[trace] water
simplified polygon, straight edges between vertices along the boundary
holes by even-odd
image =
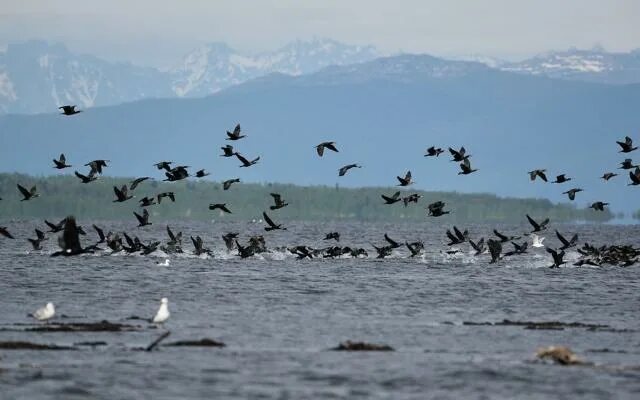
[[[437,219],[421,224],[287,223],[288,231],[265,233],[268,247],[302,244],[320,247],[325,233],[335,230],[342,232],[341,245],[383,244],[384,231],[397,240],[425,240],[426,254],[421,258],[408,259],[406,249],[398,249],[390,259],[297,260],[281,251],[244,261],[227,253],[219,236],[230,230],[240,231],[243,242],[249,233],[263,233],[262,224],[172,223],[174,231],[185,231],[184,247],[190,251],[189,234],[201,234],[216,257],[170,256],[170,267],[155,265],[166,257],[162,254],[148,257],[103,254],[68,258],[51,258],[46,255],[55,249],[55,237],[50,238],[46,251],[26,254],[30,246],[25,240],[41,222],[5,222],[18,241],[0,240],[0,341],[25,340],[46,344],[69,345],[84,341],[105,341],[108,345],[69,351],[0,351],[0,399],[240,398],[291,399],[309,398],[448,399],[578,398],[585,399],[636,399],[640,390],[640,284],[638,268],[605,268],[577,267],[549,270],[550,256],[542,249],[530,249],[528,254],[488,265],[488,256],[472,257],[466,244],[461,255],[442,254],[445,228]],[[41,333],[21,331],[25,324],[36,324],[25,315],[49,301],[55,303],[60,322],[106,320],[141,325],[142,331],[121,333]],[[638,245],[638,226],[553,226],[567,233],[580,232],[580,242]],[[531,330],[510,326],[468,326],[462,322],[498,322],[504,320],[558,321],[608,324],[613,330],[592,331],[582,328],[558,330]],[[580,356],[595,363],[595,367],[565,367],[533,361],[536,348],[550,345],[568,345]],[[160,348],[152,352],[135,351],[151,343],[165,328],[173,332],[166,341],[211,338],[228,344],[226,348]],[[351,353],[327,351],[346,339],[391,345],[396,352]],[[128,222],[99,223],[107,230],[129,229],[146,242],[154,238],[165,240],[164,223],[135,231]],[[172,316],[164,328],[157,329],[129,316],[152,317],[162,297],[168,297]],[[493,226],[470,226],[471,238],[489,235]],[[500,227],[507,233],[523,232],[525,225]],[[84,244],[95,240],[88,221],[80,221],[89,232]],[[550,230],[545,245],[558,243]],[[575,260],[578,254],[572,251],[566,258]]]

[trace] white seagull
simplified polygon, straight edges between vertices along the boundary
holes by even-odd
[[[166,258],[164,262],[157,262],[156,265],[161,266],[168,266],[170,265],[170,261],[171,260],[167,259]]]
[[[162,323],[166,321],[170,316],[170,313],[168,309],[168,300],[167,298],[163,298],[162,297],[160,306],[157,312],[152,321],[154,323]]]
[[[53,304],[54,303],[48,302],[45,307],[40,308],[35,311],[32,315],[33,317],[39,321],[45,321],[51,319],[55,314],[55,308]]]
[[[532,240],[532,247],[538,248],[546,246],[542,243],[545,239],[545,237],[539,237],[539,236],[535,234],[531,234]]]

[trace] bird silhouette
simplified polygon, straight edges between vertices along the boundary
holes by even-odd
[[[624,142],[619,141],[615,142],[621,147],[620,153],[628,153],[637,149],[637,147],[633,147],[633,143],[632,139],[628,136],[626,136]]]
[[[263,229],[265,229],[265,231],[280,230],[286,230],[286,228],[282,227],[282,224],[275,224],[271,218],[265,213],[267,212],[263,212],[263,215],[264,221],[269,225]]]
[[[616,176],[618,176],[618,174],[609,172],[606,173],[605,172],[601,178],[602,179],[606,181],[607,181],[612,178]]]
[[[455,150],[450,147],[448,149],[451,155],[452,155],[452,159],[449,161],[456,162],[461,162],[467,159],[472,155],[467,155],[466,153],[466,149],[463,147],[460,148],[460,150]]]
[[[249,167],[256,164],[260,159],[260,157],[258,157],[250,161],[244,157],[239,153],[235,153],[235,155],[242,163],[243,164],[239,166],[242,167]]]
[[[273,198],[275,204],[269,208],[272,210],[276,210],[287,206],[289,204],[282,200],[281,195],[277,193],[270,193],[270,194]]]
[[[572,201],[575,200],[575,197],[577,193],[583,191],[583,189],[579,188],[573,188],[565,192],[563,192],[563,194],[567,194],[569,199]]]
[[[209,205],[209,210],[214,210],[218,209],[226,213],[227,213],[231,214],[232,212],[226,207],[226,203],[213,203]]]
[[[533,229],[532,233],[536,232],[540,232],[546,229],[549,222],[549,218],[547,218],[540,223],[539,223],[534,220],[527,214],[526,217],[528,221],[531,225]]]
[[[467,158],[462,162],[460,164],[461,171],[457,173],[459,174],[457,175],[467,175],[472,173],[478,171],[478,169],[472,169],[471,164],[468,158]]]
[[[572,180],[572,179],[565,176],[565,174],[561,174],[557,176],[556,175],[556,180],[551,183],[554,183],[559,184],[567,182]]]
[[[344,166],[339,169],[339,176],[344,176],[350,169],[355,168],[361,168],[361,166],[357,164],[349,164]]]
[[[412,178],[411,171],[407,171],[407,172],[404,177],[397,176],[398,181],[401,182],[397,185],[400,186],[407,186],[412,184]]]
[[[381,196],[385,202],[385,204],[393,204],[397,202],[401,201],[400,194],[399,190],[398,192],[396,192],[391,196],[381,195]]]
[[[591,208],[596,211],[604,211],[604,207],[610,204],[600,201],[596,201],[590,205],[590,209]]]
[[[167,197],[173,202],[175,202],[175,196],[174,192],[162,192],[164,193],[160,193],[156,196],[157,198],[158,204],[160,204],[162,199],[162,198]]]
[[[85,175],[81,174],[77,171],[75,171],[75,176],[79,178],[83,184],[87,184],[98,179],[94,171],[90,171],[89,175]]]
[[[54,159],[53,158],[54,167],[52,168],[61,169],[71,167],[71,165],[66,164],[66,159],[64,154],[60,154],[59,158],[58,160]]]
[[[545,172],[547,171],[544,169],[537,169],[533,170],[528,172],[528,173],[530,176],[530,180],[533,181],[538,177],[544,181],[545,182],[547,182],[547,178]]]
[[[29,190],[17,183],[17,187],[20,192],[23,196],[23,200],[22,198],[21,201],[28,201],[34,198],[36,198],[40,196],[37,192],[36,186],[35,185]]]
[[[246,137],[245,135],[241,135],[241,129],[240,124],[237,124],[232,132],[227,131],[226,133],[228,137],[227,138],[226,140],[230,140],[235,141],[240,139]]]
[[[146,176],[144,177],[137,178],[130,182],[129,190],[135,190],[139,184],[151,178]]]
[[[8,230],[6,227],[0,227],[0,235],[1,235],[7,238],[12,239],[16,239],[12,235]]]
[[[229,145],[227,145],[223,147],[220,148],[223,150],[223,154],[219,155],[221,156],[224,157],[233,157],[235,154],[233,146]]]
[[[223,182],[223,190],[225,190],[225,191],[229,189],[233,183],[239,183],[240,181],[239,177],[234,179],[230,179]]]
[[[123,202],[135,197],[128,194],[128,189],[126,185],[123,185],[119,190],[115,185],[113,188],[116,198],[113,202]]]
[[[325,148],[335,152],[338,152],[338,150],[336,146],[335,147],[335,142],[323,142],[321,143],[314,147],[316,147],[317,154],[321,157],[323,156]]]
[[[149,214],[147,210],[148,209],[144,209],[142,215],[138,214],[139,213],[133,212],[135,216],[139,223],[138,227],[142,227],[147,226],[152,224],[149,220]]]
[[[111,161],[108,160],[94,160],[84,165],[90,167],[92,172],[95,174],[102,174],[103,170],[102,169],[108,167],[107,163]]]
[[[437,157],[445,151],[441,148],[436,148],[435,146],[431,146],[426,150],[426,154],[423,156],[428,157],[433,156]]]
[[[198,178],[201,178],[210,175],[210,174],[203,169],[197,171],[195,176]]]
[[[62,112],[61,114],[68,116],[74,115],[82,112],[82,110],[78,110],[76,109],[77,105],[64,105],[57,108],[63,111]]]

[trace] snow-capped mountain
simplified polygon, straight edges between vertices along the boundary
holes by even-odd
[[[296,41],[272,52],[267,52],[254,55],[242,54],[232,49],[223,43],[213,43],[201,47],[188,54],[181,65],[175,68],[171,72],[173,79],[172,88],[177,96],[201,96],[214,93],[227,87],[258,77],[276,72],[291,75],[299,75],[311,73],[331,65],[345,65],[363,62],[376,58],[378,54],[373,46],[354,46],[327,39],[315,39],[310,41]]]
[[[536,75],[544,75],[553,78],[619,84],[636,83],[640,82],[640,48],[628,53],[611,53],[599,48],[589,50],[571,49],[567,51],[547,53],[519,62],[499,64],[497,68],[507,71]]]
[[[63,104],[76,104],[81,108],[121,103],[149,97],[166,97],[172,94],[166,83],[166,77],[155,69],[138,67],[130,64],[110,63],[90,55],[79,55],[71,53],[63,44],[49,44],[43,41],[31,41],[18,44],[10,44],[5,52],[0,54],[0,113],[27,113],[50,112]]]

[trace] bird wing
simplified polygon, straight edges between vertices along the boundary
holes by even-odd
[[[263,212],[263,217],[266,223],[272,227],[276,227],[276,225],[269,217],[266,213],[267,212]]]
[[[563,236],[556,230],[555,232],[557,237],[564,246],[568,246],[569,244],[569,243],[564,236]]]
[[[65,219],[65,225],[63,235],[59,239],[59,243],[64,251],[75,253],[79,253],[82,249],[79,240],[79,233],[74,216],[70,216]]]
[[[17,184],[17,187],[21,193],[25,198],[29,198],[31,195],[30,191],[29,191],[24,187],[19,184]]]
[[[105,239],[104,231],[96,225],[94,224],[92,224],[92,226],[96,232],[97,232],[100,239],[103,240]]]
[[[281,202],[281,195],[276,193],[270,193],[270,194],[273,198],[275,203],[278,204]]]
[[[176,240],[175,236],[168,225],[167,225],[166,229],[169,237],[172,242],[175,242]]]
[[[349,168],[348,166],[344,166],[339,169],[339,176],[344,176],[348,170]]]
[[[62,165],[66,164],[66,159],[64,154],[60,154],[59,160]]]
[[[527,214],[526,217],[529,222],[533,227],[536,230],[540,229],[540,225],[535,221]]]
[[[395,241],[388,236],[386,232],[384,235],[385,240],[391,245],[395,247],[399,246],[398,245],[398,242]]]
[[[114,186],[113,189],[115,194],[118,199],[123,199],[124,197],[124,195],[121,190]]]
[[[323,156],[324,150],[324,144],[319,144],[321,145],[317,145],[316,148],[317,154],[321,157]]]
[[[324,146],[329,149],[335,152],[338,152],[338,150],[333,143],[328,143]]]
[[[548,181],[545,173],[541,171],[538,171],[538,175],[542,180],[546,182]]]
[[[452,234],[450,230],[447,230],[446,233],[447,237],[449,238],[451,242],[456,242],[458,241],[455,235]]]
[[[499,239],[503,241],[507,241],[509,238],[506,236],[502,234],[495,229],[494,228],[493,232]]]
[[[630,170],[629,175],[631,180],[635,185],[640,184],[640,177],[633,172],[631,171]]]
[[[239,123],[235,126],[235,127],[233,132],[234,136],[239,136],[241,132],[241,127]]]
[[[250,165],[251,163],[245,158],[240,154],[239,153],[235,153],[236,157],[244,164],[242,165]]]
[[[250,164],[252,164],[252,165],[256,163],[260,160],[260,157],[259,156],[257,157],[253,160],[252,160]]]
[[[400,195],[400,191],[395,192],[392,196],[393,200],[397,200],[398,199]]]
[[[146,222],[144,217],[135,212],[133,212],[136,218],[141,225],[145,223]]]
[[[464,241],[466,240],[465,236],[455,225],[453,228],[456,236],[459,240]]]

